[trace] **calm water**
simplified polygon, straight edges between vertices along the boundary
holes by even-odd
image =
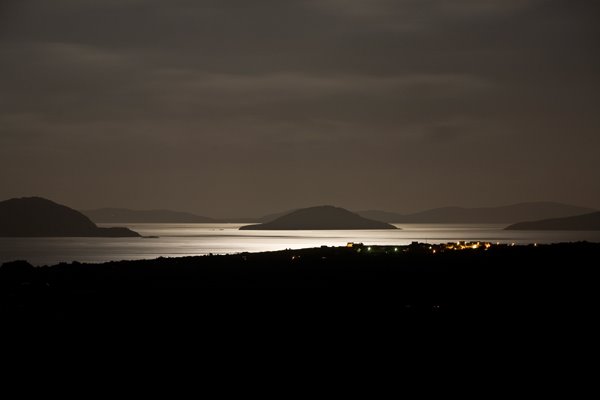
[[[342,246],[350,241],[376,245],[404,245],[416,241],[434,243],[462,240],[474,240],[521,244],[534,243],[550,243],[586,240],[600,243],[600,231],[587,232],[539,231],[503,231],[505,225],[485,224],[460,225],[456,224],[397,224],[403,230],[322,231],[239,231],[240,224],[123,224],[103,225],[106,226],[126,226],[146,236],[159,236],[158,239],[124,238],[120,239],[108,238],[0,238],[0,263],[11,260],[24,259],[36,265],[53,264],[63,261],[98,262],[129,259],[150,259],[160,257],[170,257],[264,251],[318,247],[322,245]]]

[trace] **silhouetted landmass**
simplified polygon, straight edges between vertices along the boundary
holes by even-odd
[[[397,314],[407,312],[468,312],[479,317],[505,311],[511,317],[520,314],[529,317],[543,313],[573,312],[595,302],[597,275],[589,263],[600,255],[600,244],[582,243],[497,247],[433,252],[428,244],[393,247],[378,246],[332,247],[259,253],[113,262],[98,264],[63,263],[49,267],[34,267],[24,261],[6,263],[0,267],[0,316],[31,321],[42,318],[73,320],[104,317],[108,320],[146,317],[153,321],[177,317],[196,323],[218,318],[229,321],[239,318],[247,328],[257,323],[257,317],[278,324],[287,317],[297,324],[303,320],[329,321],[339,318],[373,318],[394,323]],[[326,288],[322,295],[312,291],[310,295],[287,290],[272,292],[256,291],[260,289]],[[238,297],[231,292],[219,295],[215,290],[224,288],[251,289]]]
[[[459,207],[450,207],[438,208],[405,215],[396,213],[373,210],[356,212],[364,217],[392,223],[515,223],[520,221],[553,218],[559,218],[578,215],[595,211],[587,208],[552,202],[530,202],[498,207],[467,208]]]
[[[371,229],[398,229],[394,226],[386,223],[365,218],[342,208],[330,206],[320,206],[296,210],[275,219],[270,222],[254,225],[242,226],[240,230],[348,230]]]
[[[119,208],[104,208],[100,209],[83,211],[82,212],[93,221],[97,223],[122,223],[126,222],[131,223],[216,223],[215,219],[196,215],[191,213],[166,210],[134,210]]]
[[[600,230],[600,212],[596,212],[587,214],[564,218],[544,219],[546,220],[523,222],[514,224],[507,227],[506,230],[560,230],[575,231]]]
[[[219,219],[218,222],[231,223],[263,223],[270,222],[280,217],[290,213],[297,209],[292,209],[294,210],[289,210],[281,212],[267,214],[267,215],[256,217],[243,217],[231,218]]]
[[[135,210],[120,208],[100,208],[102,209],[87,210],[81,211],[95,223],[191,223],[260,223],[269,222],[294,210],[289,211],[274,213],[259,217],[216,218],[197,215],[192,213],[167,210]]]
[[[293,212],[299,210],[297,209],[291,209],[293,210],[289,210],[281,212],[268,214],[258,218],[259,219],[255,222],[266,223],[271,222],[279,218],[292,213]]]
[[[99,228],[86,216],[77,211],[49,200],[37,197],[13,199],[0,202],[0,237],[137,237],[139,234],[126,228]]]
[[[357,214],[363,217],[379,221],[391,223],[397,223],[402,221],[408,216],[399,213],[377,210],[365,210],[363,211],[356,211],[356,215]]]
[[[359,211],[355,213],[370,220],[391,223],[513,223],[521,221],[572,216],[595,211],[591,209],[558,203],[544,202],[537,202],[533,203],[523,203],[501,207],[473,208],[450,207],[438,208],[410,214],[403,214],[377,210]],[[102,208],[100,209],[81,211],[95,223],[242,223],[268,223],[299,209],[294,209],[282,212],[273,213],[258,217],[220,218],[201,216],[191,213],[166,210],[135,210],[120,208]]]

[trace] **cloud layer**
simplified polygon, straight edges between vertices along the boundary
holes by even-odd
[[[595,150],[600,144],[598,107],[600,94],[597,11],[599,7],[588,1],[427,0],[201,1],[22,0],[4,2],[0,9],[0,180],[0,198],[29,194],[46,195],[81,208],[101,206],[168,207],[218,215],[254,214],[313,204],[331,203],[353,208],[382,208],[401,211],[448,204],[478,205],[547,199],[600,207],[600,161]]]

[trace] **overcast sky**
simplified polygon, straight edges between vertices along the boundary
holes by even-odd
[[[80,209],[109,206],[187,210],[210,216],[257,215],[310,205],[331,204],[354,209],[381,209],[403,212],[448,205],[471,206],[500,205],[523,201],[550,200],[600,208],[600,6],[596,0],[261,0],[169,1],[146,0],[1,0],[0,11],[0,199],[38,194]]]

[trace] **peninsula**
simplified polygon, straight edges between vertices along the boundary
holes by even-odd
[[[40,197],[28,197],[26,198],[16,198],[0,202],[0,237],[140,237],[138,233],[123,227],[105,228],[100,228],[87,217],[81,213],[68,207]]]
[[[590,213],[571,217],[547,219],[537,221],[523,222],[518,223],[508,226],[505,230],[552,230],[575,231],[579,231],[600,230],[600,212]]]

